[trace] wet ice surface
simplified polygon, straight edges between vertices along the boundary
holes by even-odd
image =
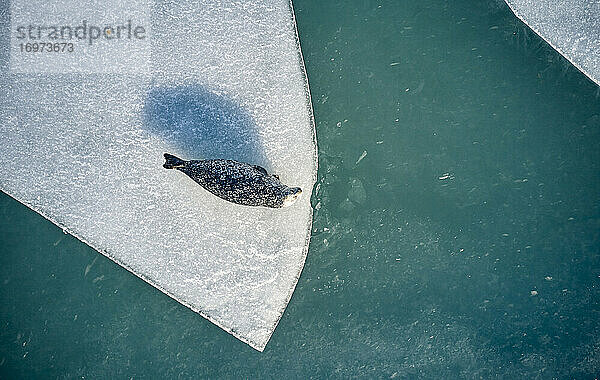
[[[312,211],[309,200],[316,173],[316,152],[310,108],[290,5],[283,1],[240,5],[230,1],[158,4],[152,12],[152,75],[62,74],[16,74],[5,69],[0,77],[3,94],[0,115],[4,159],[1,164],[1,189],[181,302],[260,351],[264,348],[290,298],[306,258]],[[258,164],[278,175],[285,184],[302,187],[305,195],[291,207],[277,210],[239,206],[213,196],[181,173],[162,168],[164,151],[186,158],[231,158]]]
[[[545,40],[595,82],[600,84],[600,2],[583,0],[536,1],[532,0],[506,0],[513,12]]]

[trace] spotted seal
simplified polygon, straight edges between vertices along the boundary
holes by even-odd
[[[165,162],[162,166],[167,169],[176,169],[184,173],[211,193],[227,201],[238,204],[252,206],[260,206],[274,208],[286,207],[292,205],[298,198],[303,191],[298,187],[289,187],[283,184],[276,175],[268,174],[264,167],[226,159],[196,160],[185,161],[173,155],[164,153]]]

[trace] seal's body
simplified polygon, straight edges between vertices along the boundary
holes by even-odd
[[[285,207],[294,203],[301,193],[301,189],[297,187],[291,188],[281,183],[277,176],[268,174],[266,170],[262,167],[232,160],[219,159],[186,161],[165,152],[164,156],[166,161],[163,167],[170,169],[176,169],[184,173],[207,190],[217,196],[232,203],[251,206],[261,206],[275,208]]]

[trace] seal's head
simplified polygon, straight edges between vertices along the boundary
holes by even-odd
[[[282,207],[286,207],[290,206],[297,201],[297,200],[300,196],[302,192],[301,188],[297,187],[292,187],[294,188],[288,188],[285,192],[285,194]]]

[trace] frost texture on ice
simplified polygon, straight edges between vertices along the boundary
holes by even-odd
[[[561,54],[592,80],[600,85],[600,1],[594,0],[505,0],[516,16],[517,16]]]
[[[312,214],[310,196],[316,177],[316,148],[310,99],[291,6],[287,0],[262,2],[198,0],[149,4],[151,24],[151,72],[129,73],[20,73],[10,69],[9,36],[1,36],[4,47],[0,52],[0,87],[2,91],[0,126],[2,133],[1,189],[126,268],[258,350],[263,350],[289,301],[303,267],[308,247]],[[180,172],[162,169],[164,151],[186,158],[232,158],[256,163],[279,175],[283,183],[303,188],[303,197],[290,208],[272,209],[237,206],[213,196]],[[8,21],[6,11],[0,17]]]

